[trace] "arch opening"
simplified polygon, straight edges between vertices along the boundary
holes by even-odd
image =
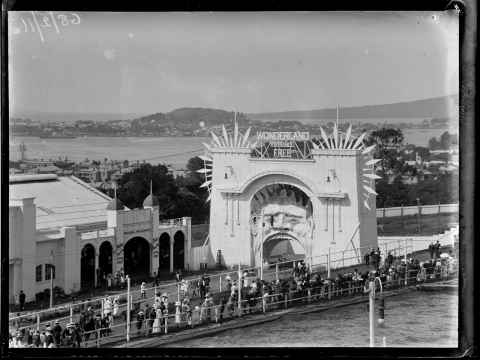
[[[170,235],[167,233],[162,233],[159,239],[159,269],[158,273],[167,271],[169,271],[170,265]]]
[[[133,279],[144,278],[150,276],[150,246],[147,240],[141,237],[134,237],[127,242],[124,247],[124,268],[125,274],[127,274]]]
[[[112,246],[109,241],[105,241],[100,245],[99,250],[99,263],[100,275],[100,279],[106,279],[106,278],[110,273],[111,275],[113,270],[112,261],[112,254],[113,250]]]
[[[306,245],[311,243],[313,235],[313,207],[310,197],[300,188],[290,184],[278,183],[264,186],[253,195],[251,202],[251,235],[254,263],[257,267],[262,261],[270,263],[281,261],[304,259],[306,255]]]
[[[86,244],[83,248],[81,252],[81,289],[89,289],[94,288],[95,284],[95,248],[90,244]]]
[[[173,256],[174,270],[184,269],[184,263],[185,237],[183,232],[181,231],[177,231],[174,236],[174,243]]]

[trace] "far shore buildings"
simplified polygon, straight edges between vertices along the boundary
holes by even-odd
[[[177,269],[199,269],[201,259],[193,259],[191,219],[187,217],[162,221],[159,220],[159,204],[157,198],[151,194],[146,197],[142,209],[129,210],[116,198],[112,199],[74,176],[58,176],[54,174],[28,175],[10,175],[9,224],[9,287],[10,303],[17,302],[20,289],[26,294],[26,301],[33,301],[38,294],[50,289],[50,277],[52,273],[55,287],[60,287],[67,294],[94,287],[104,275],[123,271],[133,277],[155,276],[158,272],[170,273]],[[202,245],[204,239],[200,237],[193,245]]]

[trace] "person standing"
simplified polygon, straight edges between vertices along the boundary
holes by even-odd
[[[365,264],[368,265],[369,265],[370,255],[370,249],[369,249],[364,256]]]
[[[141,291],[141,298],[144,299],[146,298],[146,284],[147,283],[143,282],[142,281],[140,289]]]
[[[137,314],[137,324],[136,322],[137,328],[137,333],[138,335],[141,331],[143,324],[144,319],[145,319],[144,313],[141,309]]]
[[[438,240],[437,240],[435,244],[435,253],[434,257],[435,255],[435,260],[439,259],[440,257],[440,248],[441,246]]]
[[[53,334],[55,342],[58,348],[59,345],[60,347],[61,342],[62,328],[57,319],[53,328]]]
[[[19,301],[20,307],[20,311],[23,311],[24,309],[25,303],[25,299],[26,297],[22,289],[19,294]]]

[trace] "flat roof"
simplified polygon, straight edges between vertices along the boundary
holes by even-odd
[[[44,175],[31,175],[26,178],[22,178],[21,181],[10,181],[9,188],[9,196],[10,200],[19,200],[23,198],[35,198],[37,229],[45,229],[107,221],[106,207],[112,199],[81,180],[73,176],[52,176],[48,177]]]

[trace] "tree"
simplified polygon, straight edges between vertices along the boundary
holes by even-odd
[[[381,159],[380,166],[381,167],[380,172],[381,176],[385,178],[386,173],[391,169],[396,177],[399,175],[399,169],[401,169],[401,163],[398,157],[398,153],[403,142],[404,138],[402,131],[399,129],[382,127],[381,129],[372,131],[365,141],[366,145],[369,146],[374,144],[376,145],[375,149],[374,158]]]
[[[152,181],[153,194],[159,198],[160,218],[173,218],[187,216],[192,217],[192,223],[204,222],[208,219],[209,213],[209,207],[205,200],[208,194],[205,188],[199,188],[203,181],[200,174],[195,171],[200,168],[199,158],[192,158],[187,165],[188,170],[186,177],[180,177],[174,178],[165,165],[159,165],[143,164],[131,172],[125,174],[119,179],[117,194],[121,201],[129,208],[142,208],[144,199],[150,194],[150,181]]]

